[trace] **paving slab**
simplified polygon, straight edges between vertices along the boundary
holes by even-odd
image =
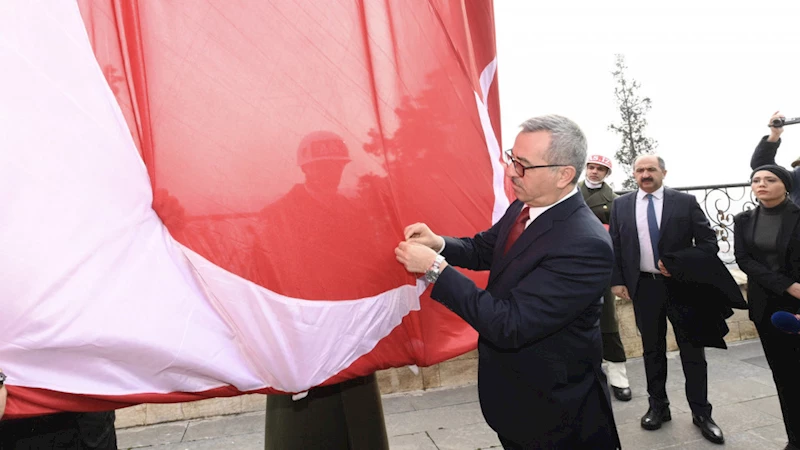
[[[224,436],[212,439],[177,443],[154,447],[153,450],[251,450],[264,450],[264,432],[256,433],[231,436]]]
[[[747,408],[752,408],[770,415],[777,418],[782,419],[782,413],[777,395],[775,395],[741,403]]]
[[[427,432],[419,432],[421,433],[416,433],[390,437],[389,440],[390,450],[438,450],[434,442],[430,437]]]
[[[757,356],[744,359],[742,359],[742,361],[765,369],[769,369],[769,366],[767,360],[765,356],[761,355],[762,356]]]
[[[223,436],[233,436],[245,434],[264,433],[266,417],[266,412],[242,414],[233,416],[226,416],[190,422],[183,439],[183,442],[207,439]]]
[[[478,397],[477,385],[471,385],[462,387],[446,389],[439,389],[431,392],[425,391],[424,395],[413,395],[409,397],[411,403],[415,410],[420,410],[445,406],[462,404],[475,402]]]
[[[771,443],[771,447],[769,444],[761,448],[766,449],[783,449],[788,440],[784,424],[783,422],[772,425],[750,429],[748,432],[757,436]]]
[[[778,423],[782,423],[782,419],[746,406],[742,404],[732,404],[713,408],[713,417],[715,421],[722,429],[726,433],[735,433]]]
[[[769,442],[756,435],[746,432],[741,432],[730,435],[726,435],[724,446],[712,443],[703,438],[691,442],[683,443],[673,448],[676,450],[718,450],[722,449],[727,450],[766,450],[779,449],[775,447],[771,447]]]
[[[435,430],[428,432],[439,450],[456,450],[499,447],[500,442],[495,431],[490,428],[485,422],[477,424],[454,428]]]
[[[386,415],[385,419],[388,436],[394,436],[450,428],[454,428],[481,423],[485,423],[478,402],[475,401],[471,403],[426,409],[417,411]]]
[[[181,442],[188,426],[188,422],[178,422],[122,429],[117,431],[117,439],[119,448],[144,448],[164,444]]]
[[[761,398],[778,395],[775,386],[769,386],[750,380],[749,379],[735,379],[709,382],[708,393],[709,400],[715,407],[729,404],[745,402]]]
[[[410,397],[400,394],[391,394],[391,396],[385,397],[382,398],[382,406],[384,415],[399,413],[404,412],[414,411],[415,409],[412,405]]]

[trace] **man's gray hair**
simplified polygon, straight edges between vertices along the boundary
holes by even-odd
[[[551,141],[548,149],[544,157],[548,164],[557,164],[574,167],[576,173],[572,183],[577,183],[586,163],[587,145],[587,139],[578,125],[568,118],[557,115],[546,115],[528,119],[520,125],[524,132],[548,131],[551,135]]]
[[[657,155],[651,154],[642,154],[644,155],[640,155],[634,160],[634,164],[633,165],[635,169],[636,164],[641,158],[649,156],[655,156],[657,159],[660,170],[665,171],[666,169],[665,162],[663,158]]]

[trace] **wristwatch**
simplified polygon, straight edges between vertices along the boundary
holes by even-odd
[[[6,376],[1,370],[0,372],[0,388],[2,388],[7,377]]]
[[[440,274],[440,268],[441,264],[446,259],[442,256],[438,255],[434,261],[432,265],[425,273],[425,278],[428,282],[432,283],[436,282]]]

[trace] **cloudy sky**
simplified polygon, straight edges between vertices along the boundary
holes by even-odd
[[[606,128],[619,117],[613,98],[614,81],[611,74],[615,53],[625,54],[630,76],[641,82],[640,94],[652,98],[648,134],[659,142],[658,152],[667,161],[667,184],[675,187],[706,184],[746,182],[749,175],[749,160],[758,139],[769,131],[765,126],[770,115],[778,109],[789,117],[800,117],[800,1],[680,0],[669,2],[651,2],[612,0],[603,2],[576,0],[568,2],[520,0],[495,0],[503,146],[511,147],[520,123],[528,117],[548,113],[567,115],[581,125],[588,138],[590,151],[613,157],[620,139]],[[777,162],[787,165],[800,155],[800,124],[787,128]]]

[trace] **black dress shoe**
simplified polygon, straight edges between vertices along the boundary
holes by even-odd
[[[650,407],[645,415],[641,418],[641,427],[647,430],[656,430],[661,428],[663,422],[671,421],[671,414],[669,408],[657,409]]]
[[[632,397],[632,393],[629,387],[624,388],[620,388],[613,386],[611,386],[614,396],[617,400],[622,401],[630,401]]]
[[[694,424],[700,428],[703,436],[712,443],[719,444],[724,444],[724,437],[722,431],[713,420],[711,417],[698,416],[693,414],[692,416]]]

